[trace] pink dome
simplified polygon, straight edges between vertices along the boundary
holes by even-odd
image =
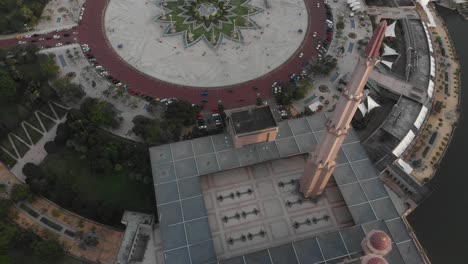
[[[388,264],[388,263],[383,257],[375,255],[366,255],[362,260],[362,264]]]
[[[370,236],[369,241],[371,246],[376,249],[380,251],[382,251],[386,250],[390,248],[392,243],[390,238],[386,233],[381,231],[378,231],[376,232]]]
[[[374,257],[370,259],[367,262],[367,264],[387,264],[387,262],[381,257]]]

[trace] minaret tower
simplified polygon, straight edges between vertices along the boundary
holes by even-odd
[[[339,150],[348,133],[352,119],[363,97],[363,90],[375,65],[379,63],[379,52],[385,33],[387,25],[386,21],[382,21],[378,26],[364,52],[364,57],[360,58],[349,83],[342,93],[336,106],[333,116],[326,125],[326,132],[321,143],[318,146],[316,150],[311,156],[308,161],[303,175],[300,180],[300,192],[307,198],[315,198],[321,194],[329,180],[336,165],[335,160]]]

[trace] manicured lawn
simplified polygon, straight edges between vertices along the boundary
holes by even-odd
[[[58,152],[47,156],[41,165],[45,173],[56,185],[48,187],[49,197],[51,200],[76,213],[93,219],[103,223],[115,226],[119,226],[121,214],[125,210],[130,210],[151,213],[155,213],[156,208],[154,191],[152,181],[147,184],[142,182],[128,177],[129,172],[124,170],[119,172],[114,172],[107,174],[94,174],[91,169],[89,160],[84,156],[77,152],[67,147],[62,147]],[[61,192],[77,192],[72,202],[68,203]],[[99,208],[105,209],[113,212],[111,216],[103,212]],[[149,164],[142,164],[142,166],[149,166]]]
[[[27,130],[29,135],[30,135],[31,139],[34,142],[32,143],[37,143],[42,137],[43,135],[36,130],[27,125],[25,125],[25,126]]]

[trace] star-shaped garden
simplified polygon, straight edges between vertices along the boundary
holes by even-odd
[[[183,35],[184,46],[188,47],[202,40],[213,48],[219,47],[218,46],[224,38],[239,42],[243,40],[242,30],[249,29],[258,29],[259,27],[251,17],[263,11],[262,9],[248,4],[250,0],[227,0],[223,1],[217,0],[185,0],[165,1],[158,3],[163,11],[156,18],[157,21],[167,24],[163,34],[165,36],[170,36],[179,34]]]

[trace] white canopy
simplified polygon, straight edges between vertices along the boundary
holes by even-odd
[[[368,111],[364,103],[362,102],[363,103],[359,104],[358,108],[360,111],[363,117],[367,114]]]
[[[400,157],[403,153],[408,147],[412,142],[415,137],[415,136],[414,132],[410,130],[408,133],[398,145],[392,152],[396,157]]]
[[[384,45],[384,52],[382,56],[390,56],[399,55],[394,49],[390,47],[385,44]]]
[[[313,112],[314,112],[318,109],[320,105],[322,105],[320,101],[318,100],[316,100],[316,101],[309,105],[308,106],[309,109]]]
[[[435,60],[431,55],[430,62],[430,73],[432,77],[435,77],[436,72],[435,67]]]
[[[428,109],[427,107],[423,105],[421,110],[414,124],[416,128],[420,129],[420,128],[426,117],[428,113]]]
[[[377,107],[381,107],[380,106],[374,99],[371,98],[373,97],[367,96],[368,108],[369,113],[372,109],[373,109]]]
[[[393,64],[394,63],[389,61],[383,60],[380,62],[389,68],[392,69]]]
[[[351,8],[352,11],[356,11],[360,9],[361,9],[361,5],[358,5]]]
[[[385,37],[391,37],[395,38],[396,37],[395,33],[395,29],[396,21],[394,22],[390,25],[387,28],[385,33]]]
[[[408,164],[408,163],[401,159],[398,159],[397,162],[400,167],[408,174],[411,174],[413,171],[414,170],[411,165]]]
[[[433,81],[431,79],[429,82],[428,91],[427,91],[429,99],[430,98],[432,98],[434,91],[434,87],[435,85]]]
[[[350,4],[351,9],[352,8],[361,4],[358,2],[354,2]]]

